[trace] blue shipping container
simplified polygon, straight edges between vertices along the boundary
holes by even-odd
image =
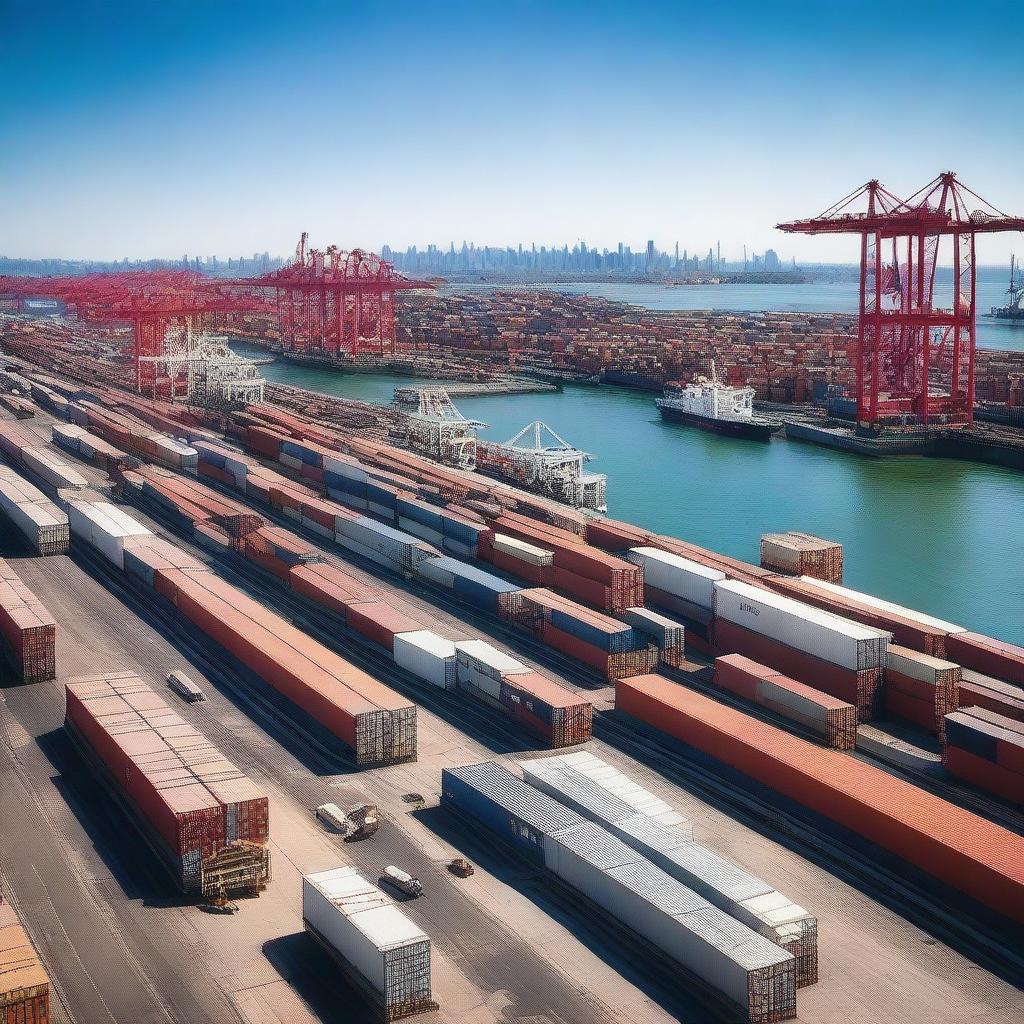
[[[491,762],[442,770],[442,804],[458,810],[481,822],[530,859],[539,864],[544,863],[543,844],[544,837],[582,823],[583,819],[554,799],[530,786],[501,765]]]

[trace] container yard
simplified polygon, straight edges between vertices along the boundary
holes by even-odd
[[[834,1020],[836,1013],[882,1020],[914,1004],[999,1017],[1018,999],[1024,967],[1009,937],[1021,918],[1019,748],[1024,652],[1015,646],[844,587],[841,547],[793,532],[768,539],[760,566],[550,501],[274,403],[215,413],[139,397],[101,382],[83,385],[18,361],[19,378],[42,387],[31,418],[4,420],[9,491],[67,518],[68,549],[43,554],[38,533],[11,530],[7,564],[53,620],[53,672],[0,695],[0,715],[40,743],[15,771],[14,807],[48,806],[23,839],[52,852],[38,868],[49,881],[68,875],[61,842],[111,875],[101,896],[32,910],[28,926],[61,993],[58,1015],[130,1021],[136,1012],[108,989],[142,977],[168,995],[178,1015],[230,1019],[332,1020],[340,992],[368,1019],[423,1013],[441,1020],[504,1019],[493,993],[512,993],[520,1015],[584,1023],[625,1019]],[[894,765],[858,739],[858,717],[935,752],[938,775]],[[377,806],[381,825],[370,842],[323,830],[312,809]],[[193,969],[179,941],[198,932],[209,953],[200,988],[175,982]],[[387,869],[419,880],[423,897],[398,901],[371,882]],[[0,845],[3,879],[38,886],[8,837]],[[82,929],[119,937],[113,963],[100,964]],[[868,954],[888,970],[868,983],[852,966]],[[178,892],[175,906],[137,907],[128,894],[142,890],[158,902]],[[463,857],[474,873],[460,878],[445,865]],[[231,970],[241,948],[253,966]]]

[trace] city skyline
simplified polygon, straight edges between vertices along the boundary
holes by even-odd
[[[300,230],[348,249],[422,245],[424,239],[587,239],[589,245],[612,249],[620,239],[691,239],[690,249],[721,242],[723,252],[777,250],[804,262],[851,263],[858,257],[854,238],[783,238],[773,227],[779,221],[816,214],[871,177],[906,196],[947,168],[1003,210],[1019,207],[1024,139],[1007,128],[1004,98],[1018,94],[1024,77],[1012,33],[983,33],[1004,19],[1008,4],[977,4],[970,13],[985,47],[964,48],[961,21],[935,15],[944,5],[906,5],[881,34],[865,4],[736,4],[725,17],[719,8],[651,3],[638,12],[603,3],[390,5],[385,8],[306,2],[281,13],[261,0],[246,4],[88,5],[7,0],[0,50],[0,145],[17,157],[0,168],[0,250],[17,257],[174,258],[184,252],[290,252]],[[928,56],[928,87],[895,95],[893,71],[908,52]],[[1004,264],[1019,241],[985,238],[978,261]]]

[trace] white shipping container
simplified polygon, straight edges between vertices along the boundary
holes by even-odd
[[[531,672],[529,668],[510,656],[482,640],[465,640],[455,642],[458,683],[480,691],[497,700],[500,695],[500,689],[503,676]]]
[[[962,667],[954,663],[896,645],[890,644],[887,651],[887,669],[899,673],[913,679],[935,685],[940,673],[953,672],[959,675]]]
[[[417,521],[401,515],[398,520],[398,528],[407,532],[440,548],[444,543],[444,537],[442,532],[422,524]]]
[[[457,684],[456,659],[456,648],[454,642],[447,640],[428,630],[418,630],[394,635],[393,654],[395,663],[420,678],[443,689],[455,689]]]
[[[626,555],[627,560],[644,568],[644,583],[706,609],[713,608],[715,583],[727,579],[723,572],[709,568],[689,559],[651,547],[638,547],[628,551]]]
[[[65,503],[72,535],[77,539],[89,543],[119,568],[123,570],[123,559],[124,541],[126,537],[149,535],[150,531],[109,503],[81,501],[71,498]]]
[[[852,671],[885,666],[886,647],[892,634],[870,627],[743,582],[723,580],[715,584],[715,615],[796,649]]]
[[[587,823],[544,838],[545,863],[549,870],[745,1010],[752,1021],[795,1017],[796,995],[795,958],[755,931],[728,915],[598,826]]]
[[[23,448],[20,453],[25,466],[38,477],[56,489],[74,488],[83,489],[89,486],[87,480],[73,468],[44,448]]]
[[[553,552],[517,538],[495,533],[493,540],[494,549],[519,560],[537,566],[549,566],[553,564]]]
[[[520,763],[527,781],[535,785],[533,775],[541,772],[548,766],[558,766],[567,769],[600,786],[609,793],[631,807],[634,812],[643,814],[667,828],[676,830],[687,839],[692,839],[692,827],[690,821],[663,800],[641,786],[618,769],[588,751],[578,751],[572,753],[540,758]]]
[[[768,679],[758,680],[756,688],[756,701],[771,709],[777,709],[786,717],[802,723],[811,727],[821,734],[825,734],[827,723],[827,712],[820,702],[816,702],[808,697],[781,686]]]
[[[841,585],[827,582],[813,577],[801,576],[800,580],[824,591],[843,596],[855,601],[941,631],[950,634],[966,632],[966,628],[867,594],[855,591]]]
[[[366,472],[362,467],[344,459],[340,456],[334,456],[323,453],[323,467],[326,472],[331,472],[343,477],[364,483],[368,477]]]
[[[419,563],[417,567],[417,573],[424,578],[447,589],[454,589],[454,574],[445,568],[443,564],[434,559],[428,559]]]
[[[280,463],[293,469],[297,470],[301,470],[303,463],[301,459],[295,456],[289,454],[282,451],[279,455],[279,459]]]
[[[358,874],[353,866],[345,866],[304,876],[302,886],[303,922],[323,941],[378,995],[386,1008],[404,1006],[426,1008],[431,999],[431,945],[429,937],[404,914],[388,895]]]
[[[681,644],[685,638],[685,629],[684,624],[643,607],[627,608],[619,614],[619,618],[644,634],[653,637],[658,645],[664,647],[669,640]]]

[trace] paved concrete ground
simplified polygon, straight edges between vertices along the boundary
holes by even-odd
[[[95,789],[62,734],[63,698],[60,682],[0,690],[0,787],[4,820],[19,824],[0,830],[0,874],[12,889],[59,989],[79,1022],[339,1020],[351,1019],[352,995],[336,982],[333,967],[301,933],[300,874],[351,860],[373,877],[388,862],[405,867],[423,880],[428,894],[405,908],[435,940],[435,992],[443,1007],[431,1020],[501,1021],[706,1020],[700,1004],[639,960],[587,912],[560,897],[541,874],[512,861],[436,808],[441,767],[496,757],[516,760],[504,722],[473,719],[472,737],[452,706],[419,712],[419,760],[413,764],[356,773],[325,768],[227,672],[206,674],[185,626],[170,632],[149,625],[147,605],[94,578],[68,557],[16,559],[17,570],[58,620],[58,667],[61,678],[104,670],[135,670],[157,689],[171,668],[182,668],[203,686],[209,700],[193,706],[168,700],[269,793],[274,881],[258,900],[245,901],[237,917],[210,917],[179,899]],[[692,819],[697,838],[769,881],[819,917],[821,982],[799,993],[799,1017],[807,1021],[1017,1021],[1024,1016],[1022,993],[980,969],[857,890],[596,739],[589,748],[629,773]],[[372,799],[387,815],[375,840],[347,845],[321,831],[309,809],[331,798],[343,804]],[[479,866],[472,879],[455,880],[442,865],[463,851]],[[433,609],[441,631],[489,635]],[[425,796],[420,811],[401,800],[410,791]],[[433,607],[421,596],[401,596],[424,611]],[[599,707],[608,704],[607,690],[591,693]]]

